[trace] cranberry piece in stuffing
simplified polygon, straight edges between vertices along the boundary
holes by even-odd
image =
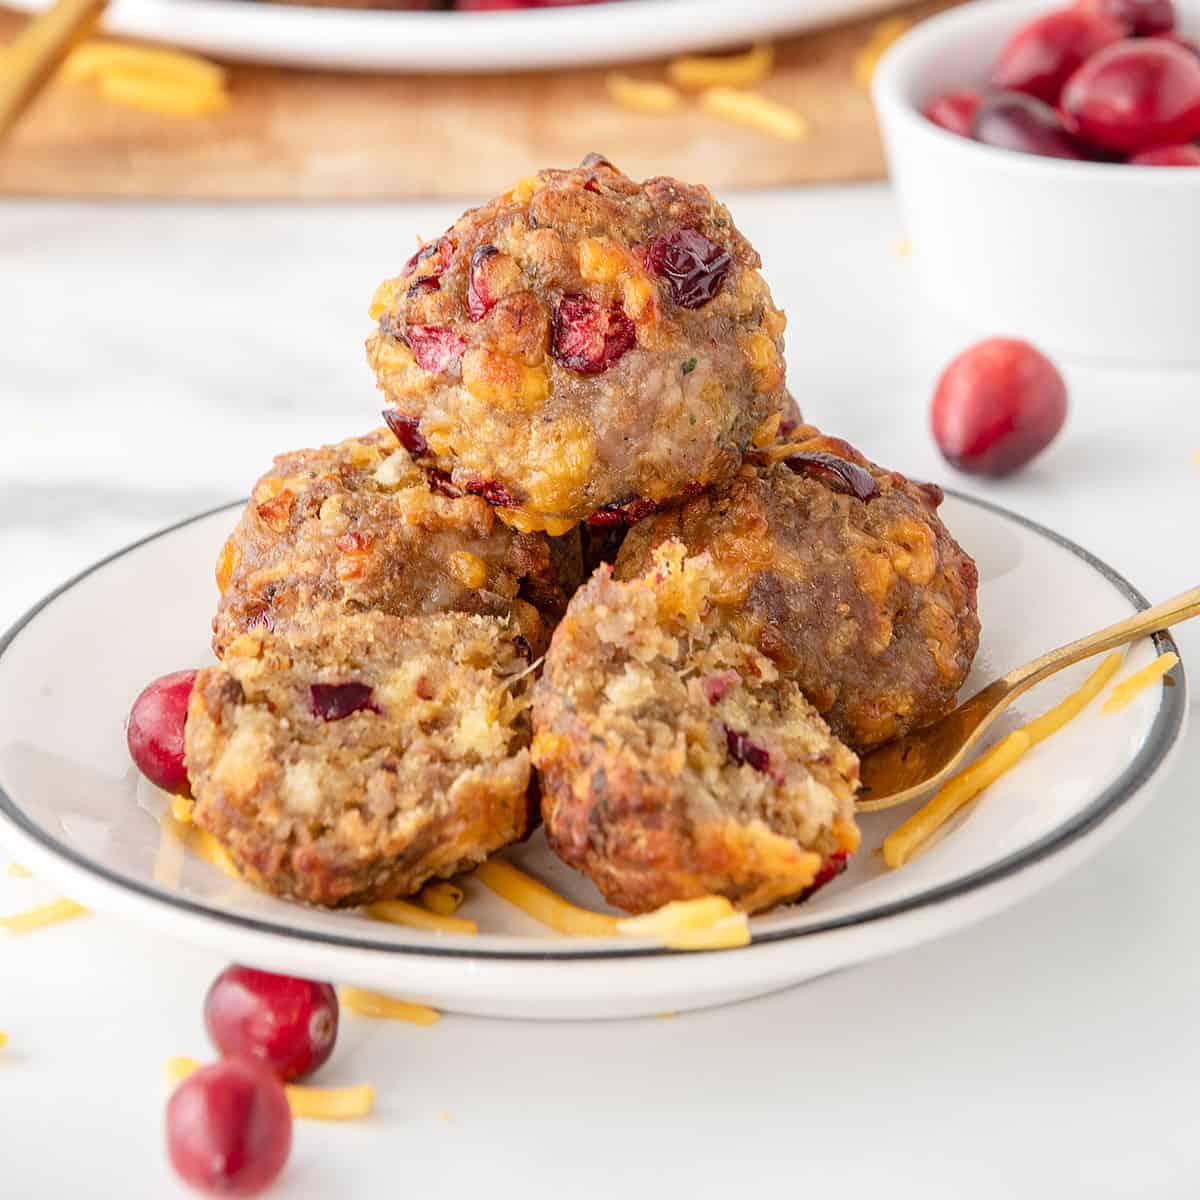
[[[443,327],[423,325],[410,325],[403,332],[402,337],[411,350],[418,365],[434,374],[443,373],[457,365],[466,350],[467,344],[465,339],[451,330]]]
[[[835,491],[851,495],[863,502],[876,498],[880,493],[879,485],[870,472],[854,463],[825,452],[801,452],[792,455],[783,461],[796,474],[810,475],[819,478]]]
[[[564,295],[554,310],[552,347],[555,358],[565,367],[582,374],[598,374],[608,369],[636,343],[636,325],[617,304],[606,309],[593,299],[580,295]]]
[[[429,452],[428,443],[420,431],[418,418],[405,415],[393,410],[384,410],[382,415],[389,428],[404,448],[411,454],[418,457],[425,455]]]
[[[694,229],[682,228],[652,240],[645,252],[645,262],[648,269],[666,282],[676,304],[687,309],[698,308],[713,299],[720,290],[732,264],[732,258],[728,251]]]
[[[310,700],[312,713],[327,722],[343,719],[363,709],[378,711],[372,703],[373,689],[368,685],[355,681],[343,683],[318,683],[310,685]]]

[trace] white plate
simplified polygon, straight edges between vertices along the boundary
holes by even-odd
[[[654,57],[810,29],[894,5],[896,0],[667,0],[621,0],[617,3],[499,13],[413,13],[308,7],[239,0],[114,0],[104,19],[104,30],[190,48],[226,59],[263,61],[328,69],[418,71],[486,71],[574,66]],[[13,7],[31,12],[46,7],[50,0],[5,0]]]
[[[349,913],[323,912],[261,895],[184,851],[159,830],[164,796],[140,780],[127,755],[123,730],[129,703],[151,677],[208,659],[207,631],[215,597],[209,568],[238,511],[227,506],[156,535],[93,567],[42,602],[0,642],[0,836],[15,857],[83,903],[169,934],[219,948],[234,959],[293,974],[358,983],[463,1012],[524,1017],[614,1017],[696,1008],[764,993],[944,935],[1030,895],[1074,867],[1120,830],[1145,802],[1184,730],[1186,699],[1182,667],[1172,673],[1173,686],[1151,688],[1120,714],[1101,715],[1096,703],[1067,729],[1031,752],[934,846],[899,872],[888,872],[871,852],[902,814],[884,813],[863,818],[864,847],[845,874],[806,903],[752,919],[753,945],[722,953],[672,953],[638,942],[561,938],[470,882],[466,913],[477,918],[482,932],[475,938],[412,932]],[[984,638],[971,687],[1054,646],[1144,607],[1144,600],[1119,575],[1065,539],[983,502],[951,496],[943,509],[948,525],[979,561]],[[591,883],[557,862],[539,837],[510,853],[515,860],[581,904],[603,907]],[[1006,726],[1056,702],[1088,669],[1083,666],[1045,685],[1004,722]],[[1139,666],[1173,643],[1164,634],[1133,647],[1126,668]]]

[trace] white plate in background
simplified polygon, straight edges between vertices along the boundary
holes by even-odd
[[[577,66],[654,57],[812,29],[896,5],[896,0],[618,0],[604,4],[495,13],[419,13],[278,4],[256,0],[113,0],[104,18],[103,31],[168,43],[219,57],[335,70],[432,72],[520,70]],[[49,0],[5,0],[11,7],[32,12],[47,7]]]
[[[480,922],[478,937],[458,937],[398,928],[348,912],[321,911],[259,894],[181,849],[159,829],[165,797],[140,779],[125,748],[124,723],[131,701],[150,678],[209,660],[208,629],[215,598],[210,566],[239,511],[235,505],[204,515],[143,541],[92,568],[43,601],[0,641],[0,837],[14,857],[82,903],[164,933],[219,949],[232,958],[286,973],[356,983],[458,1011],[492,1016],[609,1018],[704,1007],[769,992],[945,935],[1031,895],[1075,867],[1120,830],[1149,797],[1184,730],[1187,702],[1182,667],[1119,714],[1103,715],[1097,701],[1064,731],[1037,747],[958,819],[946,837],[896,873],[870,853],[905,812],[863,815],[863,848],[846,872],[809,901],[751,919],[753,945],[724,953],[676,953],[635,941],[567,938],[552,933],[469,880],[465,912]],[[981,649],[968,690],[1047,649],[1126,616],[1145,602],[1118,574],[1063,538],[984,502],[950,495],[942,515],[980,566]],[[593,885],[554,858],[539,835],[509,855],[580,905],[603,908]],[[1001,731],[1056,702],[1092,668],[1084,663],[1025,696],[1001,724]],[[1131,648],[1124,671],[1145,664],[1172,642],[1164,635]]]

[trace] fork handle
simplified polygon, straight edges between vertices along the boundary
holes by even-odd
[[[28,104],[39,92],[80,37],[85,36],[106,6],[107,0],[57,0],[54,4],[28,23],[8,46],[0,48],[0,138],[5,134]]]
[[[1002,678],[1007,689],[1023,691],[1062,669],[1102,652],[1124,645],[1142,636],[1154,633],[1196,616],[1200,615],[1200,587],[1194,587],[1173,598],[1155,605],[1101,630],[1051,651],[1016,669]]]

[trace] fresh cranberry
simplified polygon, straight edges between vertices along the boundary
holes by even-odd
[[[1064,159],[1080,159],[1084,156],[1054,109],[1040,100],[1022,93],[1001,93],[985,100],[976,117],[973,136],[982,143],[1002,149]]]
[[[382,412],[384,421],[402,446],[413,456],[420,457],[429,453],[428,442],[420,431],[418,418],[405,415],[393,410],[387,409]]]
[[[263,1061],[285,1084],[311,1075],[330,1057],[337,1038],[339,1011],[336,993],[330,984],[274,974],[235,964],[222,972],[210,987],[205,1000],[204,1017],[209,1037],[224,1057],[242,1056]]]
[[[1062,93],[1062,108],[1086,140],[1108,150],[1128,154],[1158,146],[1188,142],[1200,137],[1200,60],[1180,46],[1163,39],[1126,40],[1096,54],[1073,75]]]
[[[730,757],[738,764],[747,764],[760,773],[768,773],[770,768],[770,755],[768,751],[751,740],[747,734],[733,729],[724,724],[727,748]]]
[[[1200,44],[1176,32],[1169,33],[1151,35],[1152,39],[1162,40],[1181,47],[1200,59]]]
[[[428,472],[427,478],[430,490],[435,493],[453,499],[462,498],[466,493],[454,484],[449,473],[439,469],[435,469]]]
[[[184,756],[185,725],[189,700],[197,674],[196,670],[183,670],[166,675],[149,684],[137,697],[131,709],[127,727],[127,745],[134,763],[145,776],[162,789],[183,794],[190,794]]]
[[[467,344],[465,339],[453,331],[443,327],[423,325],[410,325],[403,332],[403,338],[411,350],[416,361],[422,368],[435,374],[440,374],[457,365],[466,350]]]
[[[495,245],[487,244],[476,249],[471,257],[468,284],[468,312],[471,320],[477,321],[483,318],[495,303],[496,297],[490,293],[488,286],[488,263],[500,253]]]
[[[1130,163],[1137,165],[1167,167],[1200,167],[1200,147],[1193,143],[1186,143],[1177,145],[1165,146],[1140,152],[1129,159]]]
[[[279,1175],[287,1161],[292,1144],[292,1118],[284,1087],[264,1064],[233,1057],[198,1070],[179,1085],[169,1100],[166,1115],[166,1138],[169,1157],[177,1173],[189,1185],[211,1195],[248,1197],[259,1194]]]
[[[373,689],[368,685],[355,681],[341,683],[317,683],[310,685],[310,704],[312,713],[327,722],[341,720],[359,711],[366,709],[378,711],[372,703]]]
[[[1078,8],[1084,11],[1102,14],[1120,22],[1130,35],[1137,37],[1158,35],[1172,31],[1175,27],[1176,15],[1172,0],[1078,0]]]
[[[1050,104],[1056,103],[1065,82],[1087,59],[1104,47],[1120,41],[1125,34],[1124,25],[1105,14],[1074,8],[1050,12],[1023,25],[1005,45],[992,71],[991,82],[995,88],[1029,94]]]
[[[732,258],[728,251],[699,232],[689,228],[682,228],[653,240],[646,249],[644,257],[647,268],[665,281],[676,304],[687,309],[696,309],[712,300],[720,290],[732,264]]]
[[[588,524],[595,527],[620,526],[632,525],[658,510],[658,503],[647,498],[635,497],[627,501],[609,504],[588,517]]]
[[[1007,475],[1031,460],[1051,442],[1063,426],[1067,411],[1067,391],[1064,381],[1052,362],[1026,341],[996,337],[974,345],[951,362],[940,379],[932,403],[932,428],[938,446],[948,463],[967,473],[995,477]]]
[[[517,507],[517,502],[515,498],[505,485],[493,480],[471,481],[465,485],[468,493],[479,496],[493,506],[502,508]]]
[[[564,367],[582,374],[598,374],[608,369],[636,344],[637,334],[635,324],[617,304],[605,309],[597,301],[582,295],[564,295],[554,310],[552,348],[555,357]]]
[[[784,460],[786,466],[795,473],[817,477],[834,491],[851,495],[863,502],[868,502],[880,495],[879,485],[869,471],[859,465],[829,453],[818,451],[803,451],[792,455]]]
[[[973,90],[963,90],[938,95],[928,102],[923,111],[927,119],[944,129],[959,136],[971,137],[975,118],[982,101],[981,93]]]

